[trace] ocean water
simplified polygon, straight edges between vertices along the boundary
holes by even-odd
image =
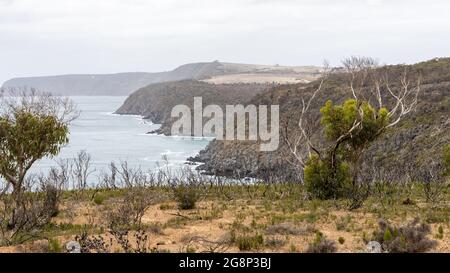
[[[81,113],[80,117],[71,124],[70,129],[69,143],[63,148],[57,157],[41,159],[33,168],[32,172],[45,172],[52,166],[56,166],[56,159],[74,158],[80,151],[84,150],[92,156],[92,166],[98,174],[102,169],[106,169],[111,161],[118,163],[122,161],[127,161],[130,167],[139,167],[144,170],[156,170],[164,164],[163,158],[165,154],[171,168],[178,168],[183,166],[187,158],[196,154],[207,145],[211,138],[197,138],[173,136],[151,135],[145,133],[156,129],[159,125],[144,121],[140,116],[116,115],[112,113],[121,106],[127,97],[81,97],[70,97],[76,104]]]

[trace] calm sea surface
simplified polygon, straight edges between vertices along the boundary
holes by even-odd
[[[119,162],[126,161],[133,167],[140,167],[145,170],[156,170],[162,164],[164,155],[168,157],[170,167],[176,168],[183,165],[187,157],[194,155],[208,145],[209,139],[199,138],[162,136],[145,134],[159,126],[146,122],[137,116],[124,116],[112,114],[125,101],[126,97],[81,97],[71,97],[81,111],[80,117],[74,121],[70,128],[70,141],[61,151],[56,158],[42,160],[34,167],[32,171],[44,172],[55,165],[55,159],[62,158],[73,158],[79,151],[84,150],[92,156],[93,167],[98,171],[107,167],[111,161]]]

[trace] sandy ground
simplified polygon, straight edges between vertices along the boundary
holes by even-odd
[[[244,202],[235,202],[224,209],[217,209],[222,205],[209,202],[199,202],[197,209],[185,211],[178,210],[174,202],[152,205],[146,212],[142,220],[146,225],[157,225],[162,227],[160,233],[150,233],[149,240],[149,249],[156,249],[160,251],[181,252],[193,251],[198,252],[208,251],[219,242],[228,239],[233,226],[238,222],[243,226],[252,229],[252,225],[256,223],[266,227],[270,226],[270,219],[277,215],[283,216],[283,213],[272,210],[268,211],[261,205],[248,205]],[[360,212],[352,212],[337,210],[328,212],[312,223],[305,221],[291,224],[306,231],[296,235],[274,234],[264,233],[264,228],[259,230],[266,240],[278,239],[284,241],[284,245],[275,247],[265,247],[251,251],[255,252],[304,252],[315,237],[315,231],[319,230],[329,239],[335,241],[338,252],[363,252],[365,248],[364,233],[369,235],[376,229],[378,220],[377,216],[370,213]],[[62,207],[63,213],[53,220],[57,223],[88,224],[104,225],[103,205],[99,206],[83,202]],[[9,247],[1,247],[0,252],[31,252],[38,251],[47,241],[39,240],[27,244]],[[450,238],[449,229],[447,224],[444,238],[438,240],[438,247],[432,252],[450,252]],[[336,229],[336,221],[348,216],[352,219],[346,229],[340,230]],[[220,251],[229,252],[240,252],[236,245],[220,247]],[[74,235],[57,237],[63,247],[69,240],[73,240]],[[437,233],[439,224],[432,224],[432,232],[429,237]],[[307,215],[308,211],[295,210],[292,215]],[[342,244],[338,243],[340,237],[346,241]]]

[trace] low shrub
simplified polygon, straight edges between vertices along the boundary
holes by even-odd
[[[380,242],[384,251],[395,253],[416,253],[425,252],[432,249],[438,245],[436,241],[428,239],[427,236],[430,233],[431,229],[428,224],[420,223],[419,219],[417,218],[406,225],[399,228],[395,227],[384,220],[379,221],[379,230],[374,233],[374,240]]]
[[[256,250],[261,249],[264,245],[264,239],[262,235],[258,234],[256,235],[247,235],[239,236],[234,239],[237,246],[238,246],[239,250],[244,251]]]
[[[188,185],[179,185],[175,187],[174,188],[174,192],[175,198],[178,204],[179,209],[184,210],[188,210],[196,208],[196,204],[199,199],[199,191],[196,186]]]
[[[308,161],[304,169],[304,178],[307,191],[314,197],[322,200],[346,197],[351,185],[351,178],[349,165],[345,163],[341,163],[334,171],[329,159],[320,159],[316,156],[312,156]]]
[[[174,207],[168,204],[161,204],[160,206],[160,210],[168,210],[173,208]]]
[[[449,144],[445,146],[444,151],[444,159],[445,175],[450,177],[450,144]]]
[[[49,239],[48,248],[48,252],[51,253],[61,253],[62,251],[62,247],[58,240],[56,239]]]
[[[433,208],[425,213],[425,219],[426,223],[430,224],[437,223],[444,223],[448,222],[448,221],[450,214],[448,210],[439,208]]]
[[[114,209],[106,212],[107,225],[109,229],[122,229],[127,230],[134,229],[141,226],[142,222],[142,218],[149,207],[159,201],[161,197],[154,193],[144,188],[129,188],[122,198],[116,202]]]
[[[265,240],[265,246],[273,249],[277,249],[282,247],[286,244],[286,240],[282,239],[284,238],[274,237],[270,237]]]
[[[335,245],[335,242],[327,239],[322,233],[318,232],[317,231],[315,241],[310,244],[309,245],[306,251],[308,253],[332,253],[336,252],[337,249]]]
[[[148,226],[147,230],[152,233],[155,234],[159,235],[163,235],[164,234],[163,230],[161,226],[157,224],[152,224]]]
[[[100,205],[104,203],[105,199],[105,198],[106,197],[101,194],[96,194],[93,200],[96,205]]]
[[[435,237],[438,239],[442,240],[444,237],[444,230],[443,226],[439,226],[438,228],[438,232]]]

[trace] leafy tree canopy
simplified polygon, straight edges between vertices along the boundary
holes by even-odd
[[[334,105],[332,101],[327,101],[324,107],[320,110],[322,114],[321,124],[325,127],[325,131],[326,137],[330,140],[335,141],[342,137],[354,148],[360,147],[375,140],[380,134],[389,122],[388,111],[386,108],[380,108],[378,111],[367,102],[359,102],[354,99],[348,99],[341,105]],[[352,127],[355,127],[352,131]]]
[[[68,124],[60,120],[56,116],[45,114],[39,114],[30,112],[25,109],[20,109],[10,115],[0,116],[0,174],[4,176],[9,182],[16,183],[22,177],[35,161],[46,156],[54,156],[59,152],[61,145],[68,143]]]

